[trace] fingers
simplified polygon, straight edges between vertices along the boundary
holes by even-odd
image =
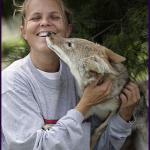
[[[131,105],[135,105],[139,103],[140,98],[140,94],[138,86],[134,83],[130,82],[129,81],[128,85],[125,86],[127,87],[125,87],[120,95],[120,98],[122,102],[121,107],[126,107]]]
[[[123,93],[120,94],[121,103],[121,107],[119,108],[124,108],[129,106],[132,105],[132,101],[129,100],[127,96]]]
[[[138,86],[134,83],[133,82],[129,82],[129,83],[126,88],[130,90],[133,94],[134,96],[135,94],[136,99],[140,99],[140,94]]]
[[[108,90],[108,93],[112,86],[112,81],[109,79],[106,80],[102,83],[96,87],[99,92],[100,90],[105,93],[106,91],[106,94]]]
[[[104,77],[100,76],[97,78],[98,79],[94,81],[89,85],[92,86],[98,87],[103,86],[107,86],[112,82],[111,79],[102,80],[104,79],[102,78]]]
[[[97,85],[97,82],[99,81],[95,81],[87,87],[84,93],[86,98],[87,96],[89,100],[90,101],[89,103],[94,105],[100,103],[102,100],[103,102],[105,98],[106,100],[106,96],[111,92],[112,86],[112,81],[109,79],[106,80],[99,85]]]
[[[102,99],[109,95],[111,91],[112,87],[112,81],[111,80],[107,80],[100,85],[96,87],[96,91],[98,94],[102,93],[100,96],[100,101],[104,101]],[[98,102],[99,102],[99,101],[98,100]]]
[[[128,101],[126,96],[122,93],[120,95],[120,99],[122,100],[122,104],[125,105]]]
[[[101,76],[99,76],[95,82],[95,86],[96,86],[102,83],[103,81],[103,77]]]

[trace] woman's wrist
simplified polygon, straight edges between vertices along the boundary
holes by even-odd
[[[89,110],[90,108],[91,107],[84,104],[82,104],[79,102],[77,106],[74,108],[77,110],[81,113],[83,114],[84,117]]]
[[[119,111],[119,115],[127,122],[131,120],[133,116],[133,109],[124,109],[126,108],[123,109]]]

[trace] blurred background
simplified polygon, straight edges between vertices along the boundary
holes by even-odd
[[[147,0],[86,0],[65,0],[66,4],[71,10],[73,13],[73,21],[74,31],[71,37],[78,37],[87,39],[96,42],[105,46],[109,48],[127,58],[126,62],[124,63],[127,67],[129,71],[130,75],[134,80],[141,81],[146,81],[148,78],[148,7]],[[7,66],[14,61],[23,57],[29,52],[28,47],[20,35],[20,29],[21,19],[18,13],[13,17],[14,11],[16,8],[13,4],[13,0],[4,0],[3,3],[2,29],[2,67],[3,69]],[[16,0],[16,4],[22,4],[22,0]]]

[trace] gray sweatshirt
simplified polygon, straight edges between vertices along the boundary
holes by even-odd
[[[2,72],[2,149],[5,150],[90,150],[90,142],[91,126],[91,122],[82,121],[84,120],[83,115],[75,109],[74,109],[78,101],[79,100],[77,96],[74,78],[71,74],[69,69],[66,64],[62,62],[62,67],[61,74],[59,79],[51,80],[47,78],[38,71],[33,65],[31,59],[29,55],[24,58],[13,63]],[[131,132],[132,123],[128,123],[123,120],[118,114],[112,117],[106,130],[97,144],[95,150],[119,150],[126,138]],[[50,130],[43,130],[42,127],[44,124],[44,119],[46,120],[57,121]]]

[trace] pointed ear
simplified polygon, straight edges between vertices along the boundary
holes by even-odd
[[[26,40],[26,35],[25,28],[22,24],[20,27],[20,29],[22,37]]]
[[[120,63],[126,60],[126,58],[118,54],[113,52],[112,50],[108,49],[106,49],[106,53],[110,61],[111,61],[115,63]]]

